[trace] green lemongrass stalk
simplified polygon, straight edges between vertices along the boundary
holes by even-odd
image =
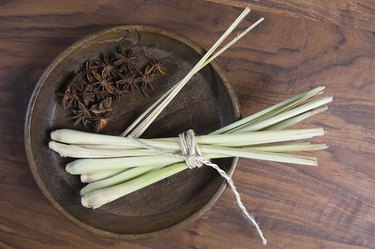
[[[60,156],[64,157],[81,158],[111,158],[116,157],[133,156],[137,156],[156,155],[161,153],[153,152],[147,149],[137,150],[115,150],[93,149],[85,148],[81,146],[77,145],[71,145],[60,143],[52,140],[49,144],[49,148],[60,154]]]
[[[189,80],[196,71],[201,69],[203,64],[208,58],[220,45],[230,34],[240,23],[250,12],[250,9],[247,7],[237,18],[230,26],[214,44],[201,59],[183,79],[179,82],[169,91],[160,98],[159,99],[157,104],[155,103],[150,107],[127,128],[122,134],[122,136],[126,136],[131,134],[135,137],[140,137],[132,130],[143,126],[142,123],[153,114],[153,112],[160,108],[169,96],[178,90],[178,86],[181,85],[186,84],[187,80]]]
[[[291,98],[285,100],[279,103],[265,109],[254,114],[248,116],[228,125],[221,128],[211,133],[212,134],[221,134],[226,133],[254,120],[258,118],[268,114],[278,109],[288,105],[301,99],[307,96],[313,96],[317,94],[322,92],[325,88],[324,86],[320,86],[313,89],[300,94]]]
[[[148,166],[132,168],[116,175],[105,179],[90,183],[83,188],[82,188],[80,193],[81,195],[85,195],[96,190],[104,188],[113,186],[124,182],[139,176],[145,173],[158,168],[162,168],[164,166],[160,166],[160,164],[149,165]]]
[[[240,16],[222,36],[211,48],[193,68],[176,86],[176,87],[152,112],[148,114],[146,118],[130,133],[135,137],[139,137],[149,126],[155,119],[173,99],[190,79],[192,76],[200,70],[206,61],[213,52],[225,39],[234,29],[242,20],[247,14],[242,17]],[[247,33],[264,19],[260,19],[256,24],[248,28],[243,32]],[[241,34],[237,37],[241,37],[245,34]],[[238,39],[236,38],[233,40],[238,41]]]
[[[163,163],[159,161],[157,165],[152,164],[156,162],[151,157],[150,160],[144,162],[143,167],[133,168],[126,170],[121,173],[114,175],[103,180],[99,179],[95,182],[91,181],[88,185],[81,190],[81,195],[84,195],[88,193],[96,190],[105,188],[113,186],[126,181],[132,179],[139,177],[149,171],[156,169],[157,167],[162,168]],[[319,150],[327,148],[328,146],[324,144],[298,143],[294,144],[290,144],[274,146],[253,147],[248,149],[253,151],[256,150],[272,152],[283,152],[302,151]],[[98,174],[107,172],[111,172],[111,170],[105,168],[112,166],[111,159],[96,159],[98,160],[102,160],[101,167],[100,169],[106,169],[106,171],[100,171],[92,174]],[[87,167],[86,164],[90,166],[90,159],[81,159],[82,164],[80,170]],[[120,158],[117,160],[121,161],[122,159],[124,165],[127,165],[127,158]],[[171,164],[167,159],[164,166]],[[210,158],[207,157],[210,161],[214,156],[210,156]],[[216,158],[220,158],[220,156],[216,156]],[[85,175],[81,175],[81,178]]]
[[[89,183],[108,178],[123,172],[126,170],[120,169],[119,171],[118,169],[112,170],[107,169],[105,170],[87,174],[82,174],[80,177],[81,182],[84,183]]]
[[[255,146],[245,147],[253,150],[271,152],[277,152],[298,151],[303,151],[320,150],[328,148],[326,144],[312,144],[308,142],[304,142],[306,143],[295,143],[279,145],[262,146],[258,146],[254,147]],[[103,145],[103,147],[99,145],[88,145],[90,146],[88,147],[93,146],[92,148],[103,148],[117,150],[123,150],[122,146],[115,145],[113,146],[107,145]],[[220,143],[216,144],[211,144],[213,145],[217,145],[225,147],[229,147],[231,146],[222,145]],[[80,159],[83,160],[90,160],[92,159]],[[99,159],[102,160],[107,160],[105,159]],[[92,160],[97,160],[98,159],[94,159]]]
[[[152,157],[148,156],[144,157],[134,157],[112,158],[112,160],[106,159],[91,159],[91,164],[89,160],[80,159],[82,160],[77,160],[67,165],[66,170],[72,174],[85,174],[108,169],[124,169],[132,167],[137,167],[149,165],[150,163],[154,164],[158,163],[165,164],[170,164],[184,160],[184,157],[173,157],[169,155],[161,155],[157,157]],[[208,145],[200,145],[199,147],[201,152],[208,158],[238,157],[248,158],[261,160],[265,160],[288,163],[292,163],[306,165],[316,165],[316,159],[314,158],[291,155],[287,154],[266,152],[258,150],[253,150],[250,148],[233,148]],[[178,151],[177,148],[174,153]],[[155,162],[152,160],[155,158]]]
[[[329,107],[325,106],[320,108],[314,109],[312,110],[299,115],[276,124],[277,125],[274,125],[265,129],[266,131],[279,130],[284,129],[295,124],[304,120],[312,116],[325,111],[329,109],[327,108]]]
[[[233,39],[229,42],[217,52],[206,60],[202,65],[199,70],[203,68],[220,55],[233,45],[239,40],[253,29],[263,21],[265,19],[262,17],[259,19],[254,23],[242,32],[240,33]]]
[[[233,146],[237,147],[276,142],[281,142],[293,140],[310,138],[317,136],[324,135],[324,130],[320,128],[313,129],[300,129],[282,130],[262,131],[242,133],[223,134],[211,135],[203,135],[195,137],[197,143],[202,144],[226,146]],[[62,129],[51,132],[51,138],[57,143],[78,145],[81,147],[75,147],[73,151],[77,154],[78,153],[77,148],[81,148],[86,151],[103,149],[105,152],[110,151],[118,146],[123,150],[138,150],[142,149],[139,144],[134,143],[132,139],[125,137],[98,134],[66,129]],[[179,148],[179,138],[175,137],[173,138],[143,139],[139,139],[140,142],[155,147],[159,147],[162,149],[170,149],[175,150]]]
[[[249,147],[248,148],[248,149],[257,151],[270,152],[278,153],[293,152],[312,151],[319,150],[323,150],[328,148],[328,145],[324,144],[320,144],[302,143],[295,143],[295,144],[275,145],[269,146]]]
[[[312,138],[312,137],[324,135],[324,130],[321,128],[316,128],[312,129],[304,129],[284,130],[262,131],[243,133],[222,134],[214,135],[203,135],[195,137],[195,141],[200,145],[217,145],[225,147],[240,147],[260,144],[280,142],[303,139]],[[161,138],[163,139],[139,140],[145,143],[154,146],[163,146],[162,142],[174,142],[179,144],[179,138]]]
[[[201,67],[208,58],[220,45],[250,12],[250,8],[245,8],[245,9],[230,26],[218,40],[214,44],[201,59],[182,80],[178,83],[176,85],[170,93],[162,97],[163,99],[152,111],[146,110],[147,115],[141,115],[145,118],[142,120],[137,119],[130,127],[136,127],[131,133],[134,137],[138,137],[144,132],[140,130],[147,128],[147,124],[151,124],[154,119],[161,111],[171,101],[171,97],[177,94],[180,90]],[[128,132],[125,131],[125,134],[129,134],[131,129],[127,128]]]
[[[83,206],[91,208],[97,208],[133,192],[143,188],[168,177],[180,172],[186,169],[187,167],[185,163],[179,163],[160,168],[150,172],[140,176],[138,175],[135,179],[121,183],[116,186],[117,182],[122,181],[122,176],[117,175],[112,179],[105,182],[101,182],[100,184],[96,185],[95,186],[93,182],[93,187],[86,189],[82,192],[83,195],[81,201]],[[300,162],[305,159],[304,164],[307,162],[312,163],[309,165],[316,165],[316,159],[305,157],[299,157],[297,161]],[[262,153],[264,154],[268,154],[266,161],[273,157],[283,157],[279,154],[273,153]],[[105,184],[113,184],[114,186],[109,187]],[[142,170],[143,166],[139,168],[133,168]],[[293,160],[293,163],[296,163],[296,160]],[[283,162],[289,162],[288,160]]]
[[[170,89],[156,101],[145,111],[120,135],[122,136],[126,136],[130,134],[131,132],[135,127],[137,125],[149,114],[158,106],[159,106],[165,98],[174,91],[177,86],[177,84]],[[210,57],[201,65],[200,66],[196,72],[200,71],[202,69],[213,60],[228,49],[230,47],[233,45],[240,39],[254,28],[264,20],[264,18],[262,17],[244,31],[238,35],[226,45],[213,55]]]
[[[309,93],[294,102],[291,103],[265,114],[246,123],[231,130],[230,132],[232,133],[250,125],[261,122],[262,121],[270,119],[272,117],[276,116],[277,114],[281,114],[294,109],[304,104],[310,103],[312,98],[318,95],[323,93],[323,88],[317,87],[319,88],[314,89]]]
[[[124,183],[107,188],[97,190],[89,193],[82,196],[81,202],[84,207],[93,208],[97,208],[105,204],[113,201],[121,197],[141,189],[159,181],[163,179],[178,173],[182,171],[187,168],[186,163],[180,163],[178,164],[170,165],[157,170],[151,172]]]
[[[243,128],[236,131],[238,132],[247,132],[260,130],[268,127],[285,120],[289,118],[293,117],[310,110],[321,106],[329,103],[334,99],[331,97],[324,97],[312,101],[303,105],[302,105],[284,113],[279,114],[270,118],[251,125],[246,126]]]
[[[66,171],[70,173],[75,175],[82,174],[86,174],[110,170],[123,170],[135,167],[140,167],[149,166],[150,164],[155,165],[157,164],[162,165],[175,163],[181,161],[181,159],[177,157],[172,157],[165,155],[158,155],[156,156],[149,156],[127,157],[114,158],[96,159],[79,159],[74,161],[70,163],[66,166]]]
[[[71,174],[76,175],[82,174],[87,175],[103,172],[118,170],[125,170],[130,168],[141,167],[158,164],[161,165],[168,165],[184,161],[184,159],[179,157],[172,157],[168,155],[160,155],[158,156],[132,157],[113,158],[105,159],[79,159],[74,161],[66,166],[66,170]],[[270,155],[263,153],[271,152],[278,153],[283,159],[284,163],[287,157],[289,163],[296,158],[300,158],[301,157],[283,154],[281,153],[289,152],[304,151],[319,150],[326,149],[328,145],[322,144],[298,143],[294,144],[290,144],[269,146],[242,148],[238,149],[234,152],[232,150],[231,155],[205,153],[204,156],[209,159],[213,159],[231,157],[232,153],[246,153],[241,155],[246,158],[261,159],[258,157],[262,156],[264,160],[269,160],[264,157]],[[280,161],[279,156],[276,160],[273,157],[268,159],[272,161]],[[309,165],[315,165],[315,158],[312,163],[309,157]],[[210,151],[217,151],[216,148],[209,147]],[[305,161],[306,157],[302,157],[303,161]],[[255,158],[253,153],[258,154]],[[206,147],[204,151],[208,151]]]
[[[166,150],[175,153],[180,150],[180,146],[177,141],[173,142],[166,141],[142,139],[142,143],[157,149],[153,151],[148,149],[127,149],[125,148],[121,150],[115,149],[105,149],[87,148],[77,145],[68,145],[53,141],[49,144],[51,148],[63,156],[79,158],[106,158],[125,157],[148,156],[162,154]],[[200,137],[206,137],[206,144],[201,144],[197,138],[196,141],[200,147],[201,151],[205,153],[228,155],[233,155],[229,153],[232,148],[223,146],[225,144],[229,144],[236,147],[257,144],[283,141],[287,141],[324,135],[324,130],[320,128],[316,129],[310,129],[300,130],[293,134],[289,134],[290,131],[277,131],[261,132],[264,133],[279,133],[284,132],[288,134],[288,135],[271,136],[262,138],[259,138],[253,142],[246,141],[246,135],[236,134],[211,135],[214,137],[210,139],[210,135],[202,136]],[[215,142],[219,144],[222,147],[227,149],[229,154],[221,152],[217,153],[211,149],[215,147]],[[228,137],[234,139],[232,140],[223,140]],[[102,135],[95,135],[100,137]],[[232,156],[240,156],[238,155],[234,155]],[[70,163],[74,164],[75,162]]]
[[[60,130],[55,130],[51,132],[50,136],[52,140],[58,142],[67,144],[86,145],[120,145],[124,147],[128,146],[129,149],[135,149],[134,143],[127,138],[118,136],[99,134],[84,132],[76,130],[66,129],[58,129]],[[136,147],[139,148],[139,146]]]

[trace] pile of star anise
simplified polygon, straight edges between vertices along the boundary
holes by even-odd
[[[62,104],[64,108],[71,111],[74,125],[82,124],[85,127],[94,127],[97,132],[103,129],[111,119],[113,100],[118,100],[123,97],[128,92],[132,92],[140,88],[143,92],[148,88],[153,89],[152,83],[159,75],[163,75],[167,73],[166,68],[158,61],[154,59],[148,61],[142,66],[137,66],[139,58],[132,49],[126,49],[118,48],[114,53],[102,54],[99,59],[92,60],[88,60],[83,64],[81,69],[72,73],[67,82],[63,93],[61,94],[62,98]]]

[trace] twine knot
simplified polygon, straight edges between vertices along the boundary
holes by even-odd
[[[192,169],[194,168],[198,168],[202,166],[208,161],[202,154],[200,150],[198,145],[195,140],[195,135],[194,131],[190,129],[190,130],[187,131],[183,133],[179,134],[180,142],[180,147],[182,155],[185,159],[186,164],[188,168]]]

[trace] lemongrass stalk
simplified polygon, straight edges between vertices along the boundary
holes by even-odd
[[[212,134],[222,134],[234,129],[255,119],[267,114],[280,108],[296,101],[297,101],[305,96],[313,95],[318,93],[324,90],[325,88],[324,86],[320,86],[313,89],[300,94],[296,96],[292,97],[272,106],[265,109],[254,114],[248,116],[228,125],[221,128],[211,133]]]
[[[129,147],[130,149],[135,148],[134,143],[123,137],[110,135],[98,134],[69,129],[59,129],[51,132],[50,136],[52,140],[62,143],[70,144],[74,144],[81,145],[81,144],[88,145],[107,145],[105,144],[114,145],[112,144],[121,145],[124,147]]]
[[[300,143],[297,143],[293,144],[277,145],[269,146],[249,147],[248,148],[248,149],[257,151],[270,152],[278,153],[293,152],[310,151],[319,150],[323,150],[328,148],[328,145],[324,144],[320,144]]]
[[[66,166],[66,171],[72,174],[76,175],[81,174],[85,174],[110,170],[123,170],[135,167],[142,167],[158,164],[163,165],[170,164],[182,161],[180,158],[163,155],[157,156],[151,156],[129,157],[112,158],[100,159],[79,159],[74,161],[70,163]]]
[[[238,132],[240,133],[246,131],[257,131],[262,130],[267,126],[264,124],[268,124],[271,122],[277,122],[277,119],[285,118],[280,121],[284,121],[284,120],[294,116],[311,110],[320,106],[324,104],[324,101],[330,102],[332,97],[325,97],[313,100],[309,99],[299,102],[300,105],[293,106],[294,103],[290,104],[291,108],[287,106],[281,108],[267,114],[256,119],[246,123],[228,132],[229,133]],[[290,113],[291,117],[287,117],[284,115],[289,115]],[[282,112],[278,112],[282,109]]]
[[[264,114],[257,117],[255,117],[247,122],[234,128],[227,132],[228,133],[234,133],[240,130],[245,127],[258,123],[262,121],[270,119],[272,117],[276,116],[277,114],[281,114],[291,110],[304,104],[311,102],[311,98],[312,98],[318,95],[322,94],[325,87],[318,87],[316,88],[311,90],[307,92],[298,99],[294,101],[283,106],[281,106]]]
[[[249,32],[262,22],[265,19],[262,17],[259,19],[254,23],[242,32],[236,36],[236,37],[223,47],[216,53],[205,61],[201,67],[202,68],[204,67],[216,58],[221,54],[227,50],[228,48],[232,46],[239,40]]]
[[[156,165],[150,165],[137,168],[132,168],[128,170],[105,179],[94,182],[91,181],[91,183],[82,189],[81,194],[82,195],[86,194],[95,190],[112,186],[126,181],[132,178],[138,177],[148,171],[155,169],[158,165],[162,165],[161,162]],[[298,143],[294,144],[290,144],[275,146],[252,147],[247,149],[252,151],[275,152],[287,152],[302,151],[319,150],[326,149],[328,146],[324,144]],[[221,158],[221,156],[213,155],[205,155],[209,160],[213,158]],[[108,163],[103,163],[103,168],[106,168],[106,165],[111,165],[109,161]],[[107,169],[106,171],[100,171],[95,174],[103,172],[111,172]],[[126,163],[126,158],[120,158]],[[155,161],[150,160],[149,164],[151,164]],[[109,160],[107,159],[96,159],[99,160]],[[84,161],[88,161],[87,159],[83,159]],[[170,166],[170,163],[166,164]]]
[[[258,151],[252,150],[248,148],[239,148],[237,149],[233,148],[214,146],[210,146],[206,145],[204,146],[200,146],[200,149],[203,154],[217,154],[226,155],[232,157],[239,157],[251,159],[263,160],[270,161],[287,163],[304,165],[311,166],[316,166],[317,164],[316,158],[312,157],[308,157],[292,155],[287,154],[277,153]]]
[[[259,145],[266,144],[272,144],[276,142],[285,142],[284,140],[288,141],[297,140],[305,138],[311,138],[318,135],[309,135],[305,134],[304,133],[303,137],[299,136],[295,136],[291,135],[287,137],[288,136],[279,136],[276,140],[275,138],[269,139],[263,139],[257,140],[245,141],[241,144],[240,141],[236,141],[228,142],[224,144],[219,141],[216,141],[216,143],[212,143],[207,145],[214,145],[218,146],[235,148],[242,147],[262,148],[264,148]],[[85,145],[81,146],[85,148],[102,149],[120,150],[124,150],[124,148],[120,145]],[[175,152],[176,145],[172,144],[171,146],[169,142],[173,142],[173,140],[167,140],[165,141],[159,141],[164,145],[160,147],[163,147],[166,151],[166,148],[172,148]],[[300,144],[302,145],[306,143],[298,143],[298,145]],[[324,134],[319,134],[319,135],[323,135]],[[204,143],[199,143],[202,144]]]
[[[299,115],[292,118],[290,118],[284,121],[272,126],[265,129],[266,131],[279,130],[284,129],[295,124],[304,120],[312,116],[325,111],[329,109],[328,108],[327,106],[323,106],[325,107],[318,108]]]
[[[60,156],[64,157],[81,158],[109,158],[114,157],[137,156],[156,155],[161,153],[159,153],[148,150],[150,149],[136,150],[112,150],[94,149],[90,149],[82,147],[78,145],[69,145],[53,141],[49,142],[49,143],[49,148],[60,154]]]
[[[93,208],[97,208],[103,205],[113,201],[121,197],[141,189],[161,180],[168,177],[178,173],[182,171],[188,167],[184,163],[180,163],[164,167],[156,171],[151,171],[151,172],[124,183],[107,188],[97,190],[82,196],[81,202],[84,207]]]
[[[183,157],[172,157],[168,155],[161,155],[157,157],[152,157],[148,156],[144,157],[130,157],[106,159],[83,159],[74,161],[66,166],[66,170],[72,174],[85,174],[108,169],[112,170],[115,169],[124,169],[132,167],[139,167],[157,163],[164,164],[170,164],[185,160]],[[236,157],[240,157],[281,162],[308,165],[315,165],[317,161],[313,158],[309,158],[279,153],[272,153],[256,150],[252,150],[248,148],[233,148],[208,145],[200,145],[200,150],[206,157],[211,158]]]
[[[107,179],[105,178],[111,177],[120,173],[124,171],[123,169],[117,170],[119,169],[114,170],[110,170],[106,169],[106,170],[96,172],[87,174],[82,174],[80,177],[81,182],[84,183],[89,183],[94,182],[100,180]]]
[[[321,106],[326,104],[332,101],[334,99],[331,97],[324,97],[312,101],[289,111],[277,115],[268,119],[252,125],[247,126],[237,131],[238,132],[247,132],[260,130],[292,117],[296,116],[302,113]]]
[[[87,194],[96,190],[104,188],[109,187],[122,183],[146,173],[157,168],[161,168],[160,164],[152,165],[141,167],[132,168],[116,175],[103,180],[98,181],[91,183],[90,183],[83,188],[81,190],[80,194],[83,195]]]
[[[67,165],[66,170],[73,175],[84,174],[82,175],[99,174],[102,172],[111,172],[115,170],[125,170],[134,167],[143,167],[156,164],[163,165],[167,165],[183,161],[184,159],[162,155],[160,156],[134,157],[129,157],[105,159],[79,159]],[[326,149],[328,145],[322,144],[298,143],[296,144],[290,144],[271,146],[240,148],[239,150],[247,154],[246,158],[254,158],[249,152],[260,154],[258,152],[276,152],[285,157],[282,153],[289,152],[319,150]],[[218,158],[231,157],[231,155],[213,154],[205,153],[205,157],[209,159]],[[288,155],[289,161],[294,159],[296,157],[290,158],[292,156]]]
[[[281,142],[293,140],[304,139],[324,135],[324,130],[321,128],[315,128],[313,129],[302,129],[284,130],[262,131],[243,133],[239,133],[211,135],[203,135],[195,137],[195,141],[200,145],[206,144],[209,145],[218,145],[228,147],[237,147],[268,143]],[[145,143],[149,144],[153,146],[163,146],[162,142],[173,142],[178,143],[178,138],[163,138],[161,139],[139,140]]]
[[[255,150],[264,151],[280,152],[295,151],[302,151],[319,150],[327,148],[325,144],[312,144],[308,142],[304,143],[295,143],[282,145],[260,146],[253,147],[255,146],[247,147]],[[107,145],[89,145],[88,148],[100,148],[106,148],[116,150],[123,150],[122,146],[113,145],[115,146]],[[217,145],[227,147],[231,147],[229,143],[224,145],[219,143],[214,143],[210,145]],[[89,159],[81,159],[84,160],[91,160]],[[103,159],[98,159],[101,160],[105,160]]]
[[[104,158],[127,157],[133,157],[157,155],[163,154],[163,151],[167,150],[173,153],[180,150],[180,145],[176,142],[155,141],[143,139],[141,142],[156,149],[152,150],[147,149],[143,150],[129,150],[125,149],[119,150],[90,149],[75,145],[68,145],[56,142],[50,142],[50,148],[64,156],[80,158]],[[234,153],[235,149],[228,147],[211,145],[214,143],[206,144],[201,144],[198,142],[200,148],[203,153],[217,154],[235,156],[242,156]],[[292,135],[276,138],[279,141],[285,141],[297,138],[318,136],[324,134],[324,129],[306,129],[313,132],[305,134],[304,133]],[[270,137],[268,141],[266,137],[254,143],[258,144],[263,143],[268,143],[274,138]],[[233,140],[232,143],[239,144],[243,142],[247,144],[252,144],[246,141],[242,141],[239,137],[239,141]],[[67,170],[71,169],[73,165],[77,165],[76,160],[67,166]],[[216,135],[216,141],[221,142],[218,138],[227,136],[229,135]],[[216,152],[214,148],[218,148],[220,147],[225,149]],[[146,160],[150,159],[147,157],[142,157]],[[238,135],[231,135],[234,137],[238,137]],[[128,165],[132,166],[134,165],[130,164]]]
[[[211,48],[193,68],[177,85],[175,89],[152,111],[131,133],[135,137],[139,137],[149,126],[162,111],[186,84],[194,74],[200,70],[205,62],[214,51],[225,39],[234,29],[246,16],[250,10],[247,7],[244,12],[237,19]],[[248,12],[245,14],[247,8]]]
[[[212,61],[234,44],[246,34],[249,32],[264,20],[264,18],[262,17],[244,31],[238,35],[226,45],[213,55],[206,60],[199,68],[196,72],[200,71],[203,68]],[[135,127],[137,125],[166,98],[177,86],[177,83],[156,101],[145,111],[120,135],[122,136],[126,136],[130,134],[130,133]]]
[[[138,177],[132,180],[110,187],[90,192],[82,196],[81,201],[83,206],[90,208],[97,208],[103,205],[113,201],[121,197],[143,188],[161,180],[180,172],[187,168],[186,163],[179,163],[168,166],[159,169]],[[306,158],[304,163],[309,162],[315,162],[309,165],[316,165],[316,159],[315,161],[311,158]],[[276,153],[268,153],[268,159],[274,156],[279,157]],[[294,163],[302,161],[302,157],[298,160],[292,162]]]
[[[285,113],[285,112],[293,109],[303,104],[305,104],[311,101],[311,98],[323,93],[322,90],[324,89],[321,89],[317,88],[306,95],[301,97],[301,98],[285,106],[279,108],[255,119],[250,121],[243,125],[231,130],[231,132],[233,132],[241,129],[251,124],[258,123],[261,121],[266,120],[278,114]]]
[[[250,9],[247,7],[237,18],[230,26],[214,44],[210,49],[183,79],[179,82],[169,91],[165,94],[157,101],[158,103],[153,105],[149,108],[138,118],[122,133],[122,136],[126,136],[131,133],[134,137],[139,137],[133,129],[136,129],[140,127],[144,127],[144,120],[149,118],[153,113],[155,111],[161,106],[162,106],[166,99],[177,91],[178,93],[178,86],[186,84],[186,83],[192,76],[194,74],[201,69],[203,64],[207,59],[220,45],[226,38],[240,23],[249,13]]]
[[[246,146],[258,144],[293,140],[310,138],[316,136],[324,135],[324,130],[320,128],[313,129],[303,129],[262,131],[256,132],[236,133],[228,134],[206,135],[196,136],[196,142],[199,144],[204,144],[226,146]],[[136,150],[142,149],[139,144],[134,143],[134,141],[128,138],[115,136],[97,134],[78,131],[65,129],[53,131],[50,136],[56,141],[62,143],[80,145],[78,148],[97,150],[111,151],[116,149],[127,150]],[[178,150],[179,138],[175,137],[173,138],[143,139],[139,139],[140,142],[162,149],[167,149]]]

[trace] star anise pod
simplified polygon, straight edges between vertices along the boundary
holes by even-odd
[[[151,63],[152,67],[151,67],[153,72],[155,73],[159,73],[163,75],[167,74],[168,72],[166,68],[164,66],[159,60],[155,59],[153,59]]]
[[[108,78],[107,75],[107,71],[103,69],[101,74],[95,73],[94,72],[94,76],[97,81],[93,83],[93,85],[98,87],[102,92],[107,92],[111,94],[114,94],[115,92],[115,88],[113,85],[112,78]]]
[[[120,79],[116,81],[118,88],[121,88],[122,91],[129,90],[130,90],[132,93],[134,89],[138,89],[138,81],[136,78],[136,73],[132,72],[134,73],[127,72],[127,73],[119,75]]]
[[[73,71],[68,78],[65,84],[66,86],[65,92],[69,91],[70,93],[74,94],[78,94],[83,90],[85,83],[82,79],[82,75]]]
[[[72,91],[71,87],[69,86],[66,90],[64,94],[62,94],[62,104],[64,109],[69,109],[73,107],[77,106],[77,105],[79,101],[79,97],[75,94]]]
[[[82,102],[87,106],[92,102],[95,100],[95,94],[93,90],[93,86],[91,85],[87,85],[82,93]]]
[[[114,93],[115,99],[117,102],[120,101],[121,98],[125,96],[125,94],[129,91],[126,89],[123,90],[119,88],[116,88],[115,95]]]
[[[109,97],[105,99],[98,104],[92,105],[90,109],[90,111],[94,113],[95,114],[103,114],[103,113],[112,111],[112,99],[113,98]]]
[[[93,62],[89,59],[85,62],[85,66],[79,71],[87,78],[88,82],[92,82],[94,79],[93,73],[98,71],[99,66]]]
[[[124,50],[125,49],[119,49],[115,56],[117,60],[113,63],[120,68],[119,69],[120,72],[124,72],[133,71],[135,67],[135,61],[136,57],[137,56],[133,55],[133,51],[132,49],[128,49]]]
[[[109,56],[102,54],[102,59],[101,57],[100,65],[102,69],[102,70],[106,72],[106,75],[116,77],[118,73],[118,72],[115,66],[114,62],[114,58],[111,56]]]
[[[106,95],[108,95],[99,88],[98,87],[94,87],[93,90],[93,91],[95,98],[96,101],[100,101],[106,98]]]
[[[152,83],[157,76],[154,72],[152,66],[147,66],[144,71],[143,74],[140,70],[139,73],[140,77],[138,79],[141,84],[141,87],[144,89],[151,87],[153,90],[153,86]]]
[[[80,80],[79,75],[77,77],[77,73],[73,71],[66,81],[66,85],[67,85],[63,93],[58,93],[58,95],[62,97],[62,104],[64,109],[68,109],[77,106],[77,104],[80,98],[79,97],[79,91],[83,89],[83,84],[81,84],[79,80]]]
[[[101,114],[97,114],[93,117],[95,129],[97,132],[101,131],[103,128],[107,126],[111,118],[111,113],[99,113]]]
[[[87,127],[87,125],[91,123],[91,120],[92,116],[90,111],[82,102],[78,102],[78,109],[74,111],[73,111],[75,115],[73,116],[73,120],[75,120],[74,125],[78,125],[80,123]]]

